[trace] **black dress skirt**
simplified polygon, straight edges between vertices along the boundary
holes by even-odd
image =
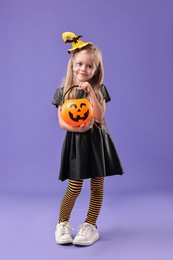
[[[62,149],[61,158],[60,170],[59,175],[59,179],[63,181],[67,179],[74,180],[91,178],[98,177],[102,177],[114,175],[121,175],[124,173],[122,168],[121,163],[107,127],[103,124],[94,123],[93,128],[86,132],[82,133],[71,132],[67,131],[66,134]],[[63,92],[63,88],[57,89],[53,98],[52,102],[57,108],[61,103]],[[105,86],[103,84],[101,90],[104,100],[105,98],[106,102],[110,101],[110,97]],[[84,92],[79,89],[78,98],[83,98]]]

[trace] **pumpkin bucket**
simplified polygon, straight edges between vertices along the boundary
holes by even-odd
[[[89,100],[85,98],[81,98],[79,99],[71,99],[67,100],[62,104],[61,111],[62,117],[65,122],[69,125],[72,126],[76,126],[85,125],[89,122],[87,121],[93,117],[93,108]],[[73,86],[67,90],[63,96],[62,101],[63,103],[63,100],[68,91],[69,91],[73,88],[79,86]]]

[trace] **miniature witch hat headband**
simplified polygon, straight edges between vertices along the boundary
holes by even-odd
[[[88,45],[92,45],[92,42],[84,42],[79,38],[83,37],[81,35],[77,36],[72,32],[64,32],[62,35],[62,37],[65,43],[72,43],[72,48],[70,49],[68,49],[68,53],[73,53],[73,51],[82,49],[83,48]]]

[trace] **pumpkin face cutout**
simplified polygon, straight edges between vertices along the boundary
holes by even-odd
[[[87,121],[93,117],[93,109],[91,104],[88,99],[83,98],[81,99],[70,99],[65,101],[62,106],[61,111],[62,117],[63,119],[68,125],[73,126],[79,126],[83,124],[85,125],[89,122]]]

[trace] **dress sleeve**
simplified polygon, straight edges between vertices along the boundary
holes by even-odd
[[[56,90],[52,100],[52,104],[56,106],[58,108],[62,101],[63,95],[63,87],[59,88]]]
[[[104,98],[106,102],[108,102],[112,99],[111,98],[109,94],[105,85],[103,83],[101,86],[101,91],[103,98],[103,100]]]

